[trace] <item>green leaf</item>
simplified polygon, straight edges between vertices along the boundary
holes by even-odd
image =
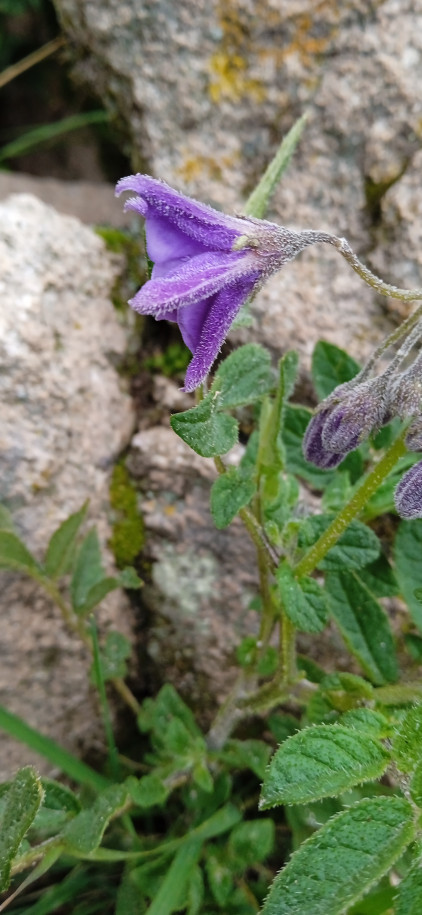
[[[131,776],[126,780],[126,784],[133,802],[138,806],[142,808],[149,808],[156,805],[162,805],[165,801],[169,793],[169,788],[166,787],[162,778],[158,774],[152,773],[144,776],[140,779]]]
[[[348,381],[357,375],[360,370],[360,366],[348,353],[336,346],[325,341],[318,341],[313,351],[311,372],[314,386],[319,400],[325,399],[338,385]]]
[[[327,599],[323,588],[313,579],[307,576],[296,579],[292,570],[284,561],[277,571],[277,580],[284,611],[297,629],[307,632],[319,632],[323,630],[328,618],[328,608]]]
[[[415,595],[414,591],[422,586],[422,519],[411,521],[402,521],[398,529],[394,546],[394,551],[397,579],[401,593],[408,606],[412,618],[419,630],[422,631],[422,604]]]
[[[167,683],[160,690],[154,699],[147,699],[142,703],[142,707],[138,717],[138,726],[142,732],[151,732],[161,738],[173,718],[179,719],[185,726],[190,735],[195,737],[201,736],[201,732],[196,722],[195,717],[189,707],[185,704],[171,684]]]
[[[340,723],[343,725],[366,733],[379,738],[384,739],[391,736],[392,730],[392,726],[386,717],[375,710],[367,708],[356,708],[348,711],[341,716]]]
[[[119,582],[121,587],[128,590],[137,589],[141,587],[143,583],[137,574],[135,568],[128,566],[123,569],[119,575]]]
[[[358,576],[372,594],[376,597],[390,597],[399,594],[399,586],[393,571],[386,557],[382,554],[377,560],[359,571]]]
[[[232,738],[227,741],[223,749],[219,751],[218,756],[229,768],[242,770],[248,769],[254,772],[259,779],[263,778],[271,751],[271,747],[262,741],[252,738],[241,740]]]
[[[44,793],[43,806],[52,810],[66,811],[73,814],[78,813],[81,809],[81,805],[79,800],[73,791],[68,787],[50,778],[42,777],[41,782]]]
[[[326,574],[326,589],[329,596],[330,611],[337,624],[350,651],[359,661],[368,677],[376,684],[382,684],[386,682],[394,682],[397,678],[397,664],[393,638],[387,616],[382,608],[355,573],[345,572]]]
[[[216,373],[210,391],[211,398],[216,400],[217,410],[230,409],[255,402],[273,389],[275,384],[273,372],[271,368],[271,359],[269,351],[259,344],[251,343],[239,347],[226,358],[220,365]]]
[[[47,123],[26,131],[17,138],[0,148],[0,163],[8,159],[25,154],[42,144],[46,142],[50,143],[57,138],[71,131],[86,127],[88,125],[99,123],[105,123],[109,120],[109,116],[107,112],[102,110],[93,110],[95,111],[74,114],[53,123]]]
[[[93,528],[86,536],[81,545],[77,555],[73,574],[71,582],[70,589],[72,604],[76,612],[86,612],[86,603],[91,590],[97,585],[104,580],[104,572],[102,564],[100,548],[97,531]]]
[[[252,480],[242,479],[240,472],[237,468],[229,468],[227,472],[219,476],[213,484],[211,491],[211,512],[215,525],[218,529],[222,529],[228,526],[241,508],[245,506],[249,503],[255,492],[256,488],[255,484]]]
[[[381,743],[362,731],[356,731],[341,724],[332,725],[318,725],[304,729],[286,739],[275,753],[266,772],[261,795],[260,808],[265,809],[283,804],[301,804],[339,795],[354,786],[382,776],[391,758]]]
[[[35,559],[27,549],[23,542],[13,532],[6,530],[0,530],[0,567],[23,572],[39,580],[43,571]]]
[[[341,915],[387,872],[413,839],[414,829],[412,807],[406,800],[398,797],[379,797],[374,799],[365,799],[331,819],[293,854],[287,865],[276,877],[262,911],[263,915]]]
[[[240,872],[244,871],[246,867],[252,866],[259,862],[263,862],[273,852],[275,837],[275,825],[273,820],[268,818],[248,820],[238,824],[231,832],[228,844],[228,851],[230,856],[234,859],[238,859]]]
[[[214,898],[218,906],[225,909],[229,901],[232,897],[234,888],[234,874],[224,850],[217,847],[214,853],[208,848],[205,866],[209,885]]]
[[[186,840],[177,852],[154,898],[145,915],[170,915],[174,912],[178,912],[182,909],[191,876],[197,865],[202,849],[202,842],[195,835]]]
[[[340,537],[335,546],[330,549],[318,565],[319,569],[330,571],[340,571],[344,569],[360,569],[373,562],[378,558],[381,548],[379,539],[369,527],[354,519]],[[332,515],[315,515],[308,517],[301,527],[299,535],[299,547],[308,548],[314,544],[331,523]]]
[[[226,453],[235,445],[238,439],[238,424],[234,417],[216,412],[216,398],[210,392],[199,405],[187,411],[173,415],[170,421],[173,431],[197,453],[204,457],[214,457]]]
[[[86,615],[98,605],[111,592],[120,588],[121,584],[119,579],[114,577],[104,577],[93,585],[86,594],[85,600],[77,606],[78,616]]]
[[[88,506],[88,501],[86,501],[79,511],[69,516],[59,527],[53,534],[48,545],[45,562],[45,570],[47,575],[51,578],[57,578],[66,573],[69,569],[71,561],[74,555],[77,537],[80,528],[85,518]]]
[[[41,782],[34,769],[29,766],[19,770],[4,797],[4,804],[0,821],[0,891],[2,892],[7,889],[10,883],[10,876],[12,864],[21,843],[30,826],[33,822],[42,802],[43,792]]]
[[[244,211],[247,215],[259,218],[264,218],[269,201],[274,191],[289,163],[298,143],[306,123],[307,115],[305,112],[293,125],[282,141],[275,155],[271,161],[256,187],[246,202]]]
[[[82,811],[71,821],[65,826],[62,836],[67,850],[79,857],[85,857],[97,849],[101,842],[104,833],[111,819],[116,816],[124,810],[128,800],[128,791],[125,785],[111,785],[99,794],[91,808]]]
[[[110,630],[107,634],[104,646],[100,653],[101,659],[102,676],[105,681],[115,678],[124,678],[127,673],[127,668],[126,661],[130,656],[132,652],[132,647],[128,638],[118,631]]]
[[[422,705],[417,705],[407,710],[400,722],[396,727],[395,736],[393,742],[393,750],[394,758],[399,769],[404,772],[412,772],[421,759],[422,751]]]
[[[422,808],[422,761],[417,763],[417,764],[413,772],[409,787],[410,796],[415,804],[420,808]]]
[[[420,860],[416,860],[404,878],[399,885],[394,908],[395,915],[419,915],[422,911],[422,870]]]

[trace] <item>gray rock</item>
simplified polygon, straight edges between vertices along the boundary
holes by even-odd
[[[63,216],[31,195],[12,196],[0,205],[0,498],[11,510],[17,530],[37,558],[41,558],[51,533],[68,515],[90,499],[89,522],[97,525],[104,549],[109,535],[108,481],[112,463],[130,438],[134,420],[131,401],[114,367],[125,351],[127,333],[110,303],[110,291],[120,264],[107,253],[102,240],[76,219]],[[0,644],[0,703],[69,749],[79,753],[102,743],[103,738],[94,691],[89,687],[87,651],[66,629],[59,612],[33,582],[11,573],[1,572],[2,637]],[[116,593],[103,602],[100,616],[102,628],[112,626],[131,633],[132,616],[124,594]],[[23,763],[34,760],[40,770],[52,769],[21,746],[2,736],[0,747],[0,779]],[[105,548],[106,563],[112,569],[111,557]]]
[[[134,223],[133,215],[123,212],[122,207],[117,206],[114,196],[114,186],[106,182],[78,181],[64,181],[56,178],[40,177],[23,173],[0,172],[0,200],[4,200],[13,193],[29,193],[37,197],[45,203],[53,207],[61,213],[74,216],[90,225],[113,225],[120,228],[128,227]]]
[[[393,245],[383,230],[383,197],[388,187],[405,179],[418,182],[417,152],[421,144],[422,12],[411,0],[386,0],[382,3],[319,4],[317,11],[312,0],[289,0],[281,5],[271,0],[259,8],[249,0],[236,0],[225,6],[208,0],[181,0],[177,5],[165,0],[140,4],[136,0],[55,0],[65,32],[69,37],[78,77],[105,100],[125,130],[135,169],[150,171],[189,193],[229,209],[239,209],[289,126],[306,107],[310,113],[309,125],[289,171],[272,204],[269,217],[292,227],[321,228],[346,236],[359,253],[374,264],[383,263],[390,282],[420,275],[419,265],[405,238],[415,230],[401,216],[395,225]],[[306,367],[315,341],[321,336],[350,349],[354,356],[364,359],[382,335],[388,334],[397,319],[397,305],[390,308],[358,280],[333,250],[310,249],[266,286],[255,302],[256,333],[277,352],[297,346]]]

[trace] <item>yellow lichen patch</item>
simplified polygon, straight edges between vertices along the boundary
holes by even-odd
[[[248,66],[246,60],[237,54],[232,54],[220,51],[212,56],[209,66],[211,77],[209,87],[209,93],[212,101],[217,104],[225,97],[237,101],[248,96],[258,103],[264,99],[264,88],[259,80],[249,78],[247,74]]]
[[[218,181],[222,181],[224,170],[233,167],[235,160],[235,156],[222,156],[218,161],[215,157],[200,155],[194,156],[188,155],[177,169],[177,171],[184,183],[194,182],[204,176],[210,179]]]

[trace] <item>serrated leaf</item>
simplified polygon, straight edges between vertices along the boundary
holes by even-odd
[[[399,769],[404,772],[412,772],[421,759],[422,751],[422,704],[419,704],[407,710],[399,723],[396,727],[393,743],[393,750],[394,758]]]
[[[374,710],[367,708],[356,708],[348,711],[341,716],[340,723],[345,726],[364,732],[380,739],[384,739],[390,736],[392,732],[392,726],[385,716]]]
[[[173,431],[197,453],[204,457],[214,457],[224,454],[234,446],[238,439],[238,424],[234,417],[216,411],[216,399],[210,392],[199,405],[187,411],[173,415],[170,421]]]
[[[325,556],[318,564],[319,569],[327,571],[340,571],[344,569],[360,569],[373,562],[378,558],[381,548],[379,539],[371,529],[354,518],[340,537],[335,546],[330,549]],[[308,548],[313,545],[328,527],[332,519],[331,515],[314,515],[306,519],[299,532],[299,546]]]
[[[11,783],[4,797],[0,826],[0,892],[6,890],[10,883],[10,876],[12,864],[21,843],[28,830],[33,822],[42,802],[43,792],[41,782],[34,769],[30,766],[20,769]]]
[[[416,860],[399,885],[395,901],[395,905],[394,909],[395,915],[419,915],[422,911],[422,869],[420,860]]]
[[[318,341],[313,350],[311,371],[314,386],[319,400],[325,399],[338,385],[348,381],[357,375],[360,370],[360,365],[346,352],[333,344],[326,341]]]
[[[94,587],[105,579],[101,558],[101,554],[97,531],[93,528],[85,537],[80,547],[77,555],[70,587],[71,598],[73,607],[77,612],[86,610],[86,604],[89,594]]]
[[[70,563],[75,551],[76,539],[81,526],[85,518],[89,502],[85,502],[81,509],[67,518],[52,535],[48,545],[45,562],[45,571],[50,578],[57,578],[66,573],[69,569]]]
[[[330,796],[336,796],[356,785],[382,776],[391,757],[380,742],[365,733],[356,731],[343,725],[332,725],[318,725],[304,729],[286,739],[273,756],[265,775],[261,795],[260,808],[265,809],[283,804],[299,804],[312,802]]]
[[[228,526],[234,518],[240,509],[247,505],[250,501],[254,494],[256,489],[255,483],[249,479],[242,479],[241,475],[238,469],[234,468],[230,468],[216,479],[211,489],[211,512],[215,525],[218,529],[222,529]]]
[[[328,618],[328,608],[327,599],[323,588],[314,579],[307,577],[295,578],[293,572],[286,563],[282,563],[277,572],[277,580],[284,611],[296,628],[306,632],[319,632],[323,630]]]
[[[393,638],[387,616],[382,608],[355,573],[346,571],[338,573],[327,573],[326,578],[326,588],[329,598],[330,611],[337,624],[350,651],[357,658],[368,677],[377,685],[387,682],[394,682],[397,678],[397,664]]]
[[[131,776],[126,780],[126,784],[133,802],[138,806],[142,808],[149,808],[156,805],[162,805],[165,801],[169,793],[169,788],[166,787],[162,778],[158,774],[152,773],[139,779]]]
[[[221,363],[215,375],[210,392],[211,397],[216,399],[217,410],[230,409],[257,401],[274,388],[274,377],[271,367],[271,359],[269,351],[259,344],[250,343],[239,347]]]
[[[341,915],[387,872],[413,839],[415,829],[411,805],[404,799],[396,797],[381,797],[363,800],[332,818],[294,853],[286,866],[276,877],[262,910],[263,915]]]
[[[402,521],[399,526],[395,540],[394,551],[397,579],[401,593],[408,606],[412,618],[419,630],[422,631],[422,604],[413,592],[422,586],[422,519],[411,521]]]
[[[81,857],[89,856],[100,844],[104,833],[111,819],[123,811],[128,799],[128,790],[125,785],[111,785],[99,794],[90,808],[82,811],[71,821],[65,826],[62,835],[66,850]]]
[[[6,568],[10,570],[20,571],[38,579],[42,573],[42,569],[23,543],[16,534],[11,531],[4,530],[0,530],[0,568]]]

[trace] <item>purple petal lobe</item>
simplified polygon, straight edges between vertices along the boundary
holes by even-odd
[[[168,266],[174,261],[179,261],[200,254],[204,254],[207,250],[204,245],[183,233],[165,217],[153,213],[148,216],[146,227],[147,252],[150,259],[154,262],[155,268],[160,267],[160,275],[165,275],[175,268]]]
[[[145,284],[130,302],[131,306],[141,314],[150,314],[158,318],[165,317],[169,311],[201,301],[217,293],[225,286],[241,278],[243,274],[256,276],[256,272],[251,272],[248,256],[243,253],[236,254],[210,253],[189,258],[186,262],[182,262],[175,271],[164,277],[154,277]]]
[[[199,343],[205,320],[212,303],[215,297],[213,296],[202,301],[196,302],[194,304],[178,308],[177,319],[183,340],[190,350],[194,354]]]
[[[194,356],[188,367],[185,379],[184,391],[191,392],[206,378],[236,315],[260,278],[260,271],[254,273],[240,277],[215,295],[209,303]],[[198,325],[194,329],[194,334],[198,334]]]
[[[138,194],[142,202],[138,206],[134,203],[133,208],[137,209],[143,215],[149,217],[154,214],[163,217],[178,228],[183,233],[195,239],[209,249],[225,251],[231,251],[234,241],[245,232],[245,222],[238,218],[228,216],[204,204],[198,202],[177,192],[164,182],[145,175],[137,174],[121,179],[116,186],[116,194],[130,190]]]
[[[343,453],[335,453],[327,450],[323,444],[323,432],[326,420],[330,413],[329,409],[318,411],[311,419],[306,430],[303,441],[302,448],[305,459],[312,463],[320,469],[329,470],[333,469],[339,465],[346,455]]]

